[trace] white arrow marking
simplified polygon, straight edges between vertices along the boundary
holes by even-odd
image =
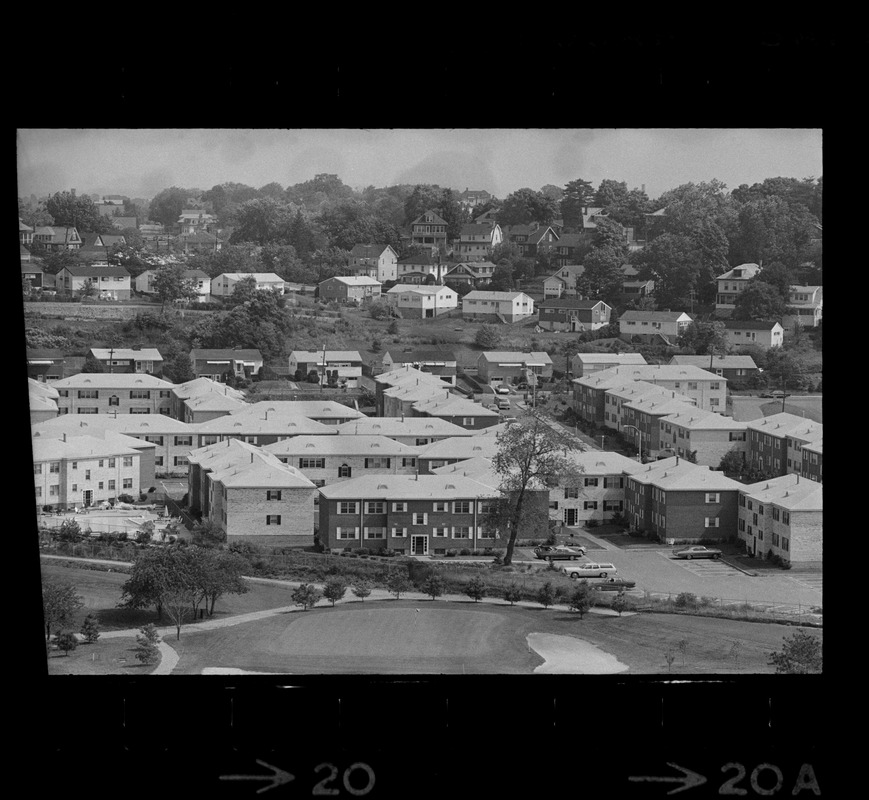
[[[294,775],[280,769],[261,760],[257,759],[256,763],[271,770],[274,774],[272,776],[262,775],[225,775],[219,776],[221,780],[246,780],[269,781],[270,785],[258,789],[256,793],[258,794],[294,780]]]
[[[679,770],[684,774],[680,777],[646,776],[629,776],[628,780],[637,782],[641,781],[682,783],[685,784],[666,793],[669,795],[704,784],[707,780],[704,776],[671,762],[667,762],[669,767]]]

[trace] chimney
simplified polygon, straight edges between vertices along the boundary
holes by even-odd
[[[250,458],[251,463],[253,463],[254,459],[254,455],[251,451]]]
[[[676,462],[675,462],[677,466],[679,463],[679,458],[680,457],[676,456]]]
[[[63,442],[66,442],[67,440],[67,434],[65,433],[63,433],[63,437],[62,438]]]

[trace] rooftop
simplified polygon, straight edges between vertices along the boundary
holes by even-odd
[[[409,500],[446,500],[497,496],[498,492],[495,488],[468,477],[452,474],[448,475],[378,475],[365,476],[322,487],[319,493],[328,500],[349,499],[353,500],[382,498],[392,500],[404,499]]]
[[[131,373],[81,373],[51,382],[50,385],[57,389],[103,388],[108,389],[157,389],[168,390],[174,388],[174,384],[151,375]]]
[[[332,436],[300,435],[264,446],[264,449],[276,455],[289,455],[307,457],[316,457],[329,455],[352,456],[358,455],[369,456],[398,456],[417,457],[418,448],[401,443],[383,435],[342,435]]]

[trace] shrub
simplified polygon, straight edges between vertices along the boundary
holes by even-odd
[[[622,589],[613,600],[611,606],[621,617],[623,611],[627,609],[628,605],[628,601],[624,591]]]
[[[487,589],[486,585],[481,576],[477,575],[470,580],[466,586],[465,593],[476,602],[477,602],[486,596]]]
[[[471,550],[468,548],[463,548],[459,551],[459,555],[463,556],[467,556],[471,555]]]
[[[424,593],[428,595],[434,600],[444,593],[444,584],[443,579],[438,575],[432,572],[423,583],[421,588]]]
[[[71,632],[59,632],[55,637],[55,644],[59,650],[62,650],[67,657],[69,652],[75,650],[78,645],[78,640],[75,634]]]
[[[454,557],[456,556],[458,551],[454,549],[447,549],[445,555],[447,557]]]
[[[676,608],[695,608],[698,604],[698,600],[695,594],[688,592],[682,592],[677,597],[675,601]]]
[[[586,523],[585,527],[588,529],[592,529],[597,527],[601,523],[596,519],[589,519]]]
[[[330,601],[333,607],[337,601],[343,598],[347,589],[347,585],[342,577],[336,576],[326,580],[323,592],[323,596]]]
[[[509,584],[504,591],[504,599],[508,601],[512,605],[514,605],[516,601],[520,600],[522,596],[522,591],[520,586],[514,582]]]
[[[545,608],[547,608],[555,603],[555,592],[551,582],[547,581],[538,591],[536,595],[537,602],[538,602]]]

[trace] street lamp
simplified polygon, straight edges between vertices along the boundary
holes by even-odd
[[[638,451],[637,460],[642,463],[642,434],[639,428],[635,426],[631,425],[623,425],[622,428],[630,428],[636,430],[638,435],[638,440],[639,446]]]

